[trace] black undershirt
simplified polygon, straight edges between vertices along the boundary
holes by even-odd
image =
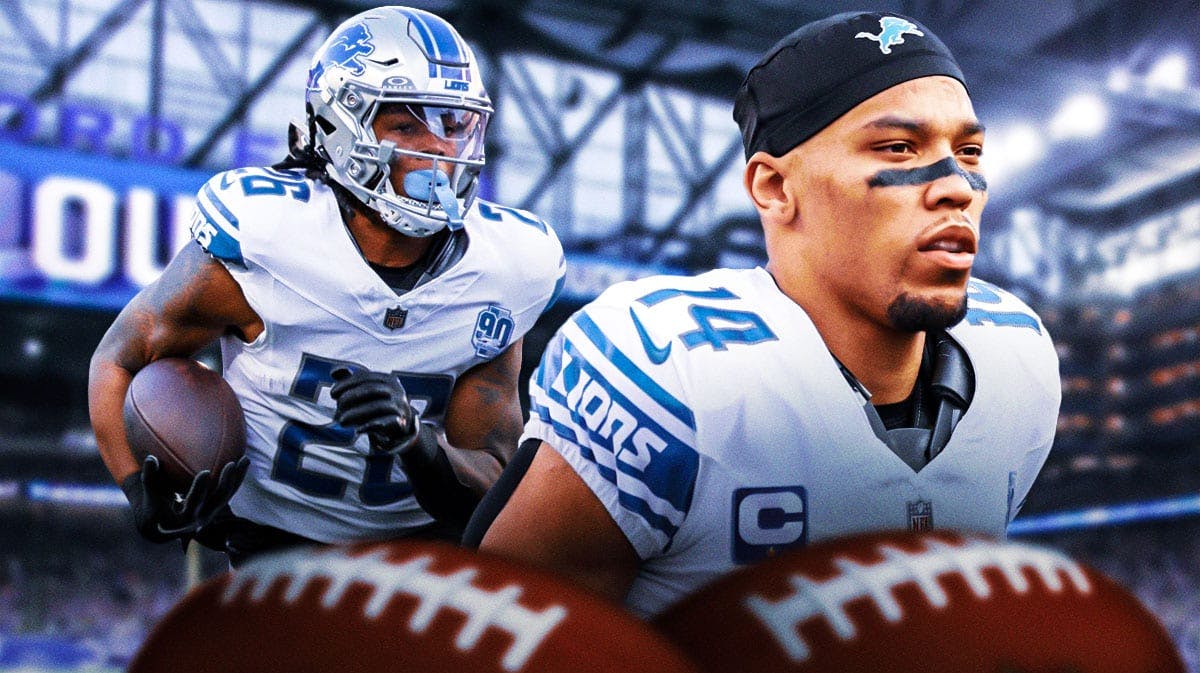
[[[418,260],[409,265],[395,267],[381,265],[368,261],[368,265],[395,293],[401,294],[411,291],[432,262],[444,247],[451,233],[448,229],[443,229],[432,236],[431,244]]]
[[[910,394],[908,398],[897,403],[875,405],[876,410],[885,427],[889,430],[904,427],[913,427],[914,409],[914,395]]]

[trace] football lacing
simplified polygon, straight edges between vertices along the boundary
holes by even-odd
[[[427,570],[434,557],[423,555],[399,564],[388,562],[386,549],[359,556],[349,556],[338,550],[312,554],[288,554],[256,560],[235,571],[221,599],[227,604],[245,587],[250,586],[249,600],[261,602],[277,579],[289,580],[283,599],[290,604],[299,599],[310,582],[322,578],[330,581],[320,601],[325,608],[335,608],[350,584],[358,582],[372,587],[373,592],[363,609],[368,619],[378,618],[398,593],[413,596],[420,602],[407,623],[413,633],[422,634],[439,611],[452,607],[468,617],[453,643],[461,652],[470,650],[489,626],[513,635],[513,640],[500,663],[507,672],[519,670],[549,633],[568,614],[565,607],[556,604],[537,612],[521,606],[518,601],[524,589],[510,584],[495,591],[483,590],[471,584],[479,571],[475,568],[465,568],[449,575],[440,575]]]
[[[742,602],[766,627],[792,660],[803,663],[809,656],[809,649],[799,632],[799,624],[813,617],[823,617],[843,641],[854,639],[857,629],[844,608],[854,600],[868,597],[888,622],[896,623],[903,618],[903,609],[892,593],[900,584],[914,583],[931,606],[943,609],[950,600],[938,581],[938,576],[953,573],[961,576],[977,598],[987,599],[992,590],[983,574],[985,569],[998,569],[1011,589],[1023,595],[1031,588],[1023,570],[1032,568],[1049,591],[1059,594],[1064,588],[1063,573],[1080,594],[1090,594],[1090,583],[1081,567],[1068,557],[1057,551],[1009,543],[1002,545],[979,539],[972,539],[960,546],[929,539],[923,552],[910,553],[886,544],[877,547],[884,560],[868,566],[845,558],[834,559],[839,575],[818,583],[797,574],[788,577],[794,593],[775,602],[756,594],[748,596]]]

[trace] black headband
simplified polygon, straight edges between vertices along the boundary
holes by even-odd
[[[898,15],[869,12],[848,12],[804,25],[775,45],[748,73],[736,96],[733,115],[740,127],[747,159],[758,150],[780,157],[865,100],[893,86],[909,80],[936,75],[950,76],[966,85],[961,69],[945,45],[929,30],[912,19]]]

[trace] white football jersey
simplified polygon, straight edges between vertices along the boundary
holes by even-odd
[[[878,437],[869,422],[863,397],[849,384],[805,311],[778,289],[768,272],[761,270],[717,270],[695,277],[656,277],[615,285],[569,320],[550,343],[531,383],[532,413],[524,436],[542,439],[560,452],[605,506],[643,561],[626,602],[636,612],[649,616],[737,566],[816,541],[874,529],[962,529],[1003,536],[1045,460],[1052,442],[1061,393],[1056,353],[1041,321],[1018,298],[982,281],[970,280],[968,316],[948,332],[966,351],[976,373],[974,397],[942,453],[915,472]]]
[[[370,452],[368,439],[332,422],[335,404],[329,395],[332,369],[339,365],[396,372],[423,420],[440,426],[454,382],[465,370],[496,357],[529,330],[561,285],[565,267],[561,246],[552,230],[531,214],[477,201],[464,220],[469,242],[464,256],[441,275],[399,296],[368,266],[344,224],[330,187],[292,171],[252,168],[216,174],[199,192],[191,235],[229,270],[266,328],[251,344],[229,335],[221,339],[225,378],[236,392],[245,412],[251,468],[230,505],[236,515],[323,542],[392,537],[433,521],[418,505],[395,457]]]

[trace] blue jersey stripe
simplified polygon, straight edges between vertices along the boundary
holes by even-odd
[[[622,506],[640,516],[652,527],[664,533],[670,541],[680,528],[669,521],[669,520],[654,512],[644,500],[624,491],[619,491],[618,498],[619,502]]]
[[[197,211],[211,225],[213,232],[207,244],[202,243],[202,247],[210,254],[216,258],[241,265],[245,264],[240,247],[240,242],[225,229],[222,225],[215,221],[212,215],[205,207],[201,201],[197,201]],[[193,237],[197,232],[193,231]],[[195,239],[200,242],[200,238]]]
[[[549,408],[532,401],[531,402],[532,411],[537,413],[538,417],[545,423],[549,424],[555,432],[562,438],[570,441],[578,446],[578,441],[577,436],[573,429],[563,424],[556,421],[551,417]]]
[[[621,506],[641,517],[650,527],[663,533],[670,541],[679,528],[666,517],[659,514],[643,499],[620,488],[616,473],[609,467],[599,462],[591,449],[578,443],[574,432],[569,428],[552,420],[549,408],[532,402],[532,409],[542,421],[548,423],[559,437],[570,441],[582,457],[595,465],[600,476],[618,487],[618,501]]]
[[[685,405],[660,386],[648,375],[644,372],[608,338],[585,312],[580,312],[574,321],[593,344],[633,383],[657,403],[692,430],[696,430],[694,413]]]
[[[235,229],[240,229],[238,219],[225,205],[216,195],[210,184],[205,184],[203,188],[203,193],[211,202],[221,216]],[[211,222],[213,218],[206,215]]]
[[[570,361],[564,363],[561,378],[567,390],[579,389],[571,402],[560,392],[553,389],[554,379],[548,380],[542,390],[549,399],[569,413],[575,430],[586,434],[589,444],[603,448],[617,457],[617,469],[644,485],[646,489],[683,514],[690,508],[700,457],[691,444],[676,437],[665,429],[650,415],[629,400],[583,357],[569,340],[564,340],[562,347],[570,357]],[[606,395],[611,404],[604,412],[599,412],[599,405],[591,409],[577,409],[599,401]],[[600,397],[594,394],[589,397],[585,392],[592,385],[599,386]],[[604,419],[586,419],[585,414],[603,413]]]

